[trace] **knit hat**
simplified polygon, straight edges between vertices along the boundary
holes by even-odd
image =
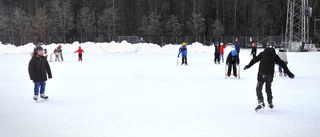
[[[237,55],[237,51],[236,50],[232,50],[231,53],[233,56]]]

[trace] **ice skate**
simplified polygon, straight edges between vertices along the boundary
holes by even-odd
[[[271,109],[275,108],[274,107],[274,103],[273,105],[272,101],[268,101],[269,107]]]
[[[33,100],[37,101],[38,99],[38,95],[34,95]]]
[[[259,101],[258,105],[255,109],[256,112],[258,112],[263,109],[265,108],[265,106],[264,102],[260,101]]]
[[[43,99],[48,99],[49,97],[44,94],[42,94],[39,96]]]

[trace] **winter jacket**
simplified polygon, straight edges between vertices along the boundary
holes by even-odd
[[[271,48],[267,48],[257,56],[251,60],[249,64],[246,66],[249,68],[255,64],[256,63],[260,61],[258,76],[258,81],[263,81],[267,79],[272,82],[273,80],[274,75],[274,71],[275,63],[276,63],[282,67],[287,74],[292,74],[289,70],[287,66],[284,61],[283,62],[277,54],[276,55],[275,49]]]
[[[85,52],[80,48],[76,51],[75,52],[75,53],[78,52],[78,54],[81,54]]]
[[[215,45],[215,54],[220,54],[220,45]]]
[[[52,75],[51,71],[50,66],[47,60],[44,56],[36,57],[38,56],[33,56],[30,61],[29,64],[28,68],[30,79],[34,81],[32,82],[42,82],[47,80],[47,73],[50,79],[51,77],[52,79]]]
[[[181,46],[179,50],[178,56],[180,56],[181,53],[183,58],[184,57],[187,56],[187,46]]]
[[[283,61],[288,63],[287,56],[286,52],[284,50],[280,50],[277,55],[279,56],[282,61],[283,59]]]
[[[257,47],[255,46],[253,47],[252,47],[251,51],[251,55],[256,54],[257,54]]]
[[[224,54],[224,49],[227,47],[224,45],[222,46],[220,46],[220,54]]]
[[[235,45],[235,49],[239,55],[240,52],[240,45],[241,47],[240,42],[236,42]]]
[[[58,47],[57,50],[59,53],[62,53],[62,48],[60,47]]]
[[[227,66],[229,64],[239,64],[240,63],[238,55],[233,56],[231,52],[228,54],[228,56],[226,62]]]

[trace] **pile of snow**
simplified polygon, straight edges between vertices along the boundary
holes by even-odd
[[[53,53],[54,49],[61,45],[63,50],[63,53],[72,53],[77,50],[80,45],[87,55],[88,54],[92,54],[115,53],[177,53],[181,45],[171,45],[173,44],[166,45],[162,47],[156,44],[142,43],[134,44],[128,43],[124,41],[120,43],[113,42],[107,43],[98,43],[88,42],[80,44],[79,42],[75,42],[71,44],[57,44],[43,45],[42,47],[48,50],[48,53]],[[31,43],[23,46],[16,47],[13,45],[4,45],[0,43],[0,54],[31,54],[35,45]],[[213,53],[214,51],[214,47],[212,46],[205,46],[202,44],[197,42],[192,44],[188,45],[188,52],[191,53]],[[232,50],[227,48],[226,52]]]

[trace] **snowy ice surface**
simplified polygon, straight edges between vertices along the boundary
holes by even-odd
[[[318,85],[320,81],[320,53],[288,53],[289,67],[296,76],[294,80],[284,77],[275,76],[273,88],[275,108],[273,110],[267,109],[258,113],[253,110],[257,104],[255,92],[256,78],[258,64],[245,71],[241,70],[241,79],[224,79],[225,65],[214,65],[213,60],[213,47],[203,47],[198,44],[190,45],[188,57],[189,66],[176,66],[176,58],[179,45],[169,45],[160,49],[157,45],[149,44],[133,45],[124,43],[96,44],[81,44],[84,49],[84,63],[77,62],[77,55],[72,53],[80,44],[63,45],[65,62],[50,62],[54,78],[47,82],[46,94],[51,98],[47,101],[40,101],[35,103],[32,99],[33,95],[33,84],[29,79],[27,68],[33,46],[32,44],[17,48],[10,46],[0,45],[0,96],[0,137],[141,137],[320,137],[320,94]],[[251,58],[248,50],[241,50],[241,69],[248,63]],[[58,45],[48,45],[47,47],[50,51]]]

